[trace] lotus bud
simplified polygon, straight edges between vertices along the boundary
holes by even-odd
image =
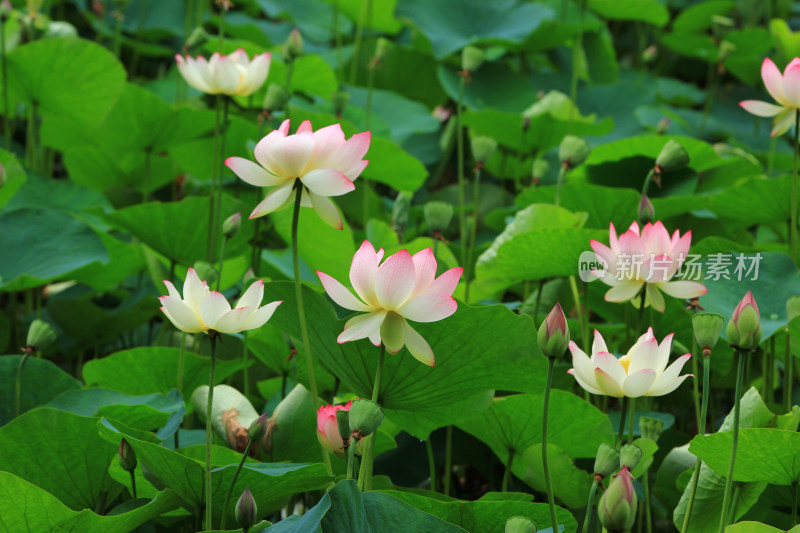
[[[233,238],[241,227],[241,213],[237,212],[229,217],[223,222],[222,231],[225,238],[229,239]]]
[[[189,49],[194,47],[204,42],[208,39],[208,34],[202,26],[196,26],[192,31],[186,41],[184,45],[184,49]]]
[[[533,161],[532,168],[532,177],[534,180],[543,178],[548,172],[549,170],[549,163],[545,160],[541,159],[537,159]]]
[[[53,343],[57,336],[52,326],[48,323],[40,319],[34,319],[29,329],[26,342],[28,349],[32,352],[41,351],[45,349]]]
[[[12,12],[13,8],[9,0],[3,0],[0,3],[0,20],[4,22],[9,18]]]
[[[331,452],[340,457],[344,456],[344,439],[341,434],[338,416],[338,412],[349,410],[353,402],[349,402],[345,405],[324,405],[319,408],[317,412],[317,433],[318,439],[323,448]]]
[[[658,123],[656,127],[656,133],[660,135],[666,134],[669,129],[670,122],[669,118],[663,117]]]
[[[117,455],[118,462],[122,469],[129,473],[137,467],[137,460],[135,452],[126,439],[122,438]]]
[[[249,529],[257,523],[257,514],[258,512],[256,503],[249,488],[245,488],[236,505],[235,510],[235,515],[238,525],[247,533]]]
[[[570,169],[575,168],[584,162],[590,156],[590,147],[586,141],[578,137],[567,135],[562,141],[559,148],[559,157],[560,163]]]
[[[6,173],[4,168],[2,164],[0,164],[0,188],[1,188],[5,185],[6,179]]]
[[[392,41],[386,38],[380,37],[377,41],[376,46],[375,53],[374,57],[376,61],[381,61],[386,55],[393,45]]]
[[[640,223],[645,224],[651,222],[655,219],[654,207],[648,196],[646,194],[642,196],[638,209],[638,216]]]
[[[728,341],[732,347],[744,350],[752,350],[757,347],[761,339],[761,333],[760,314],[755,299],[749,290],[734,311],[733,315],[727,326],[726,332]]]
[[[642,437],[653,441],[657,442],[664,429],[664,422],[659,419],[643,416],[641,416],[639,422],[640,430]]]
[[[340,410],[336,412],[336,420],[339,434],[345,444],[350,438],[352,434],[352,430],[350,428],[349,416],[350,412],[347,410]]]
[[[350,93],[343,91],[338,91],[333,93],[331,97],[331,101],[334,112],[337,117],[340,117],[346,108],[349,102],[350,98]]]
[[[216,281],[218,277],[218,273],[216,269],[209,263],[202,261],[198,261],[194,263],[193,267],[196,273],[200,280],[204,280],[210,286]]]
[[[656,59],[658,55],[658,49],[656,45],[651,45],[646,48],[642,53],[642,61],[646,63],[650,63]]]
[[[51,38],[73,38],[78,37],[78,30],[71,24],[64,21],[49,21],[45,36]]]
[[[557,303],[540,326],[538,332],[538,343],[544,355],[548,357],[555,358],[562,356],[566,352],[570,338],[570,333],[566,318],[559,303]]]
[[[689,155],[681,144],[674,140],[669,140],[663,147],[656,160],[655,169],[656,173],[668,172],[682,169],[688,165],[690,160]]]
[[[442,134],[439,141],[439,145],[442,152],[446,152],[455,138],[456,122],[455,120],[448,120],[445,124]]]
[[[485,59],[485,53],[479,48],[471,46],[466,46],[462,51],[462,70],[468,72],[474,72],[481,66]]]
[[[471,139],[471,147],[473,156],[479,165],[483,165],[493,154],[497,148],[497,142],[492,138],[485,136],[476,136]]]
[[[303,41],[302,36],[297,28],[295,28],[290,33],[287,40],[284,44],[283,49],[283,56],[286,61],[292,61],[302,55],[303,47]]]
[[[614,477],[606,491],[601,498],[598,507],[598,514],[601,523],[609,533],[629,531],[635,521],[637,510],[637,498],[633,486],[633,478],[628,467],[623,467],[619,474]]]
[[[620,467],[631,469],[635,468],[641,459],[642,455],[642,451],[638,446],[631,444],[626,444],[621,447],[620,452]]]
[[[248,438],[253,441],[259,442],[265,437],[268,427],[269,420],[267,414],[263,414],[253,421],[250,426],[248,430]]]
[[[377,403],[370,400],[360,399],[353,402],[350,409],[349,422],[349,426],[352,433],[359,433],[365,437],[373,433],[379,428],[383,421],[384,415],[382,408]]]
[[[250,284],[258,279],[255,275],[253,269],[249,268],[242,277],[243,283],[245,286],[249,286]]]
[[[724,323],[724,319],[721,315],[714,313],[697,313],[692,318],[692,324],[695,338],[698,344],[704,352],[704,355],[710,355],[711,350],[715,345],[719,338]]]
[[[276,83],[271,83],[268,87],[263,106],[265,110],[272,111],[280,110],[284,109],[290,98],[290,95],[284,86]]]
[[[620,461],[620,454],[617,449],[603,442],[598,449],[594,465],[594,474],[603,478],[607,477],[618,470]]]
[[[395,200],[392,212],[392,227],[397,233],[402,233],[404,230],[408,220],[408,216],[411,205],[411,201],[413,196],[413,192],[401,191],[398,194]]]
[[[424,209],[424,217],[427,224],[431,231],[444,231],[449,225],[453,216],[453,206],[449,203],[437,201],[433,201],[425,204]]]
[[[720,63],[724,62],[736,49],[736,45],[731,42],[726,40],[722,40],[718,48],[718,57],[717,61]]]
[[[788,299],[786,306],[788,321],[791,322],[795,318],[800,315],[800,296],[793,296]]]
[[[507,533],[537,533],[537,526],[535,522],[528,517],[520,516],[511,516],[506,522],[504,531]]]

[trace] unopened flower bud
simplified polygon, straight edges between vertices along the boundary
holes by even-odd
[[[586,141],[576,136],[568,135],[562,141],[559,148],[559,159],[561,164],[571,168],[575,168],[584,162],[590,156],[590,147]]]
[[[302,36],[297,28],[295,28],[290,33],[287,40],[284,44],[283,49],[283,56],[286,61],[292,61],[302,55],[303,47],[303,41]]]
[[[638,209],[638,216],[640,223],[645,224],[651,222],[655,219],[654,207],[652,203],[647,195],[642,195],[642,197]]]
[[[563,355],[567,349],[570,338],[569,328],[563,310],[558,302],[540,326],[538,332],[538,342],[542,351],[545,356],[555,358]]]
[[[476,136],[471,139],[471,147],[473,156],[478,164],[484,164],[493,154],[497,148],[497,142],[492,138],[485,136]]]
[[[398,194],[395,200],[392,212],[392,228],[396,231],[402,231],[407,224],[409,211],[411,206],[411,201],[413,196],[413,192],[401,191]]]
[[[245,488],[236,505],[235,510],[235,514],[236,520],[239,526],[242,527],[245,533],[253,526],[257,523],[257,516],[258,512],[256,503],[249,488]]]
[[[656,127],[656,133],[660,135],[666,134],[669,129],[670,122],[669,118],[663,117],[658,123]]]
[[[692,318],[692,325],[695,338],[701,349],[710,351],[715,345],[719,338],[724,323],[724,319],[721,315],[714,313],[697,313]]]
[[[383,59],[391,48],[392,48],[393,44],[391,40],[381,37],[379,37],[376,44],[375,54],[374,56],[376,61],[379,61]]]
[[[263,414],[253,421],[250,426],[248,430],[248,438],[254,441],[259,442],[265,437],[268,427],[269,418],[267,414]]]
[[[787,301],[786,305],[788,321],[791,322],[795,318],[800,315],[800,296],[791,296]]]
[[[621,447],[620,452],[620,466],[633,470],[641,459],[643,454],[641,449],[637,446],[632,444],[626,444]]]
[[[229,217],[223,222],[222,231],[225,238],[229,239],[233,238],[241,227],[241,213],[237,212]]]
[[[540,179],[548,173],[550,165],[546,160],[541,159],[537,159],[533,161],[532,168],[532,179]]]
[[[194,47],[204,42],[208,39],[208,34],[202,26],[196,26],[192,31],[186,41],[184,45],[184,49],[189,49]]]
[[[284,86],[276,83],[271,83],[268,87],[263,106],[263,108],[271,112],[272,111],[282,110],[288,102],[290,98],[290,95]]]
[[[466,46],[462,51],[462,70],[469,72],[474,72],[481,66],[485,59],[485,53],[479,48],[471,46]]]
[[[117,455],[118,462],[122,469],[129,473],[137,467],[137,460],[135,452],[126,439],[122,438]]]
[[[663,420],[645,416],[639,418],[639,426],[642,437],[653,441],[657,442],[664,429],[664,424]]]
[[[598,514],[601,523],[609,533],[629,531],[635,521],[637,510],[637,498],[633,486],[633,478],[628,468],[624,466],[620,473],[616,475],[601,498],[598,507]]]
[[[352,434],[352,430],[350,429],[349,414],[350,414],[349,410],[340,410],[336,412],[336,419],[338,431],[341,438],[344,443],[349,440]]]
[[[537,526],[535,522],[528,517],[520,516],[511,516],[506,522],[504,532],[507,533],[537,533]]]
[[[663,147],[656,160],[656,173],[668,172],[682,169],[688,165],[690,160],[689,155],[681,144],[676,141],[671,139]]]
[[[658,55],[658,49],[656,45],[651,45],[645,49],[642,53],[642,61],[645,63],[650,63],[656,59]]]
[[[52,326],[43,320],[39,319],[34,319],[29,329],[26,342],[28,348],[33,351],[41,351],[45,349],[54,342],[56,338],[56,334]]]
[[[372,434],[379,428],[383,421],[384,415],[382,408],[375,402],[365,399],[360,399],[353,402],[350,409],[349,421],[349,425],[351,432],[358,432],[365,436]]]
[[[218,276],[217,270],[209,263],[202,261],[196,261],[193,266],[199,279],[204,281],[210,286],[217,280]]]
[[[605,478],[617,471],[619,469],[620,455],[619,451],[615,448],[603,442],[598,449],[594,465],[594,474]]]
[[[749,290],[734,311],[733,315],[727,326],[726,332],[728,341],[732,347],[744,350],[752,350],[757,347],[761,339],[761,333],[760,314],[755,299]]]
[[[423,211],[425,220],[428,226],[431,231],[444,231],[449,225],[453,216],[453,206],[449,203],[437,201],[433,201],[425,204]]]
[[[337,116],[341,116],[348,104],[350,99],[350,93],[343,91],[338,91],[333,93],[331,97],[331,101],[334,112]]]
[[[64,21],[52,21],[48,21],[45,37],[52,38],[73,38],[78,37],[78,30],[71,24]]]
[[[349,402],[345,405],[324,405],[319,408],[317,412],[317,435],[322,447],[340,457],[344,457],[344,440],[341,435],[337,416],[339,411],[345,410],[349,410],[353,402]]]
[[[718,62],[722,63],[736,50],[736,46],[732,42],[725,40],[720,42],[718,50]]]
[[[249,286],[252,283],[258,279],[255,275],[253,269],[249,268],[245,273],[242,278],[243,283],[245,286]]]

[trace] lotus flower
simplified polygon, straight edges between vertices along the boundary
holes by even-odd
[[[353,402],[351,401],[344,405],[324,405],[319,408],[317,412],[317,437],[323,448],[339,456],[344,456],[344,443],[338,428],[336,413],[342,410],[349,411]]]
[[[760,320],[760,312],[751,291],[749,291],[736,307],[726,329],[726,336],[731,346],[744,350],[752,350],[757,347],[761,339],[762,334]]]
[[[441,320],[452,315],[457,310],[457,303],[451,296],[459,281],[463,268],[452,268],[435,279],[437,264],[430,247],[411,256],[407,250],[397,252],[380,264],[385,250],[375,251],[371,243],[365,240],[354,256],[350,271],[350,279],[359,299],[334,278],[317,270],[318,275],[328,295],[339,305],[349,310],[367,312],[347,320],[344,331],[336,338],[339,343],[367,338],[378,347],[382,342],[388,352],[396,353],[405,345],[411,354],[420,361],[430,366],[434,366],[434,354],[427,342],[407,321],[432,322]]]
[[[677,298],[691,299],[706,294],[707,290],[701,283],[685,280],[671,281],[685,260],[691,243],[691,231],[686,232],[682,237],[677,229],[671,237],[662,223],[658,220],[655,224],[647,223],[640,232],[639,225],[634,221],[627,231],[618,237],[614,225],[610,224],[610,247],[592,239],[590,243],[595,253],[608,267],[604,270],[591,272],[612,288],[605,293],[605,301],[622,302],[635,298],[645,286],[646,288],[645,306],[650,305],[658,311],[663,312],[665,308],[665,302],[661,291]]]
[[[209,94],[220,94],[244,96],[248,96],[255,92],[262,86],[266,79],[269,71],[271,60],[269,52],[254,56],[252,62],[248,57],[245,51],[241,48],[226,56],[215,52],[208,61],[199,55],[196,59],[189,56],[184,57],[180,55],[175,56],[179,71],[188,84],[199,91]]]
[[[259,308],[264,292],[263,280],[259,280],[253,283],[241,297],[233,310],[222,293],[209,290],[206,282],[200,280],[193,268],[189,268],[183,288],[183,298],[170,281],[165,280],[169,295],[159,297],[162,305],[161,310],[177,329],[189,333],[216,331],[220,333],[232,333],[261,327],[270,318],[281,301],[276,301]]]
[[[224,162],[239,178],[253,185],[261,187],[274,187],[250,215],[250,220],[288,206],[294,199],[292,193],[298,179],[303,188],[301,206],[314,208],[324,222],[338,229],[342,229],[342,220],[337,208],[329,197],[343,195],[355,189],[354,183],[369,162],[362,159],[368,150],[371,136],[370,132],[357,133],[346,141],[340,125],[336,124],[313,131],[310,121],[304,121],[293,136],[288,134],[290,122],[286,119],[278,129],[268,134],[255,146],[255,158],[259,165],[241,157],[230,157]]]
[[[775,137],[783,134],[791,127],[795,120],[795,115],[800,109],[800,58],[795,57],[788,65],[782,74],[776,65],[769,58],[765,58],[762,64],[761,71],[762,80],[769,94],[779,105],[755,100],[748,100],[740,102],[741,107],[752,114],[763,117],[775,117],[771,136]]]
[[[660,344],[655,339],[652,328],[648,328],[648,332],[641,336],[625,356],[618,358],[609,352],[601,334],[596,329],[591,358],[572,341],[569,347],[573,360],[573,368],[568,371],[583,389],[593,394],[620,397],[661,396],[674,391],[690,374],[678,376],[686,361],[691,357],[690,353],[683,354],[667,368],[673,334],[668,334]]]

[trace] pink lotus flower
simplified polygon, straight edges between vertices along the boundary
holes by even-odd
[[[339,282],[326,274],[316,271],[328,295],[340,306],[354,311],[367,312],[347,320],[344,331],[336,338],[339,343],[367,338],[378,347],[382,342],[388,352],[396,353],[405,345],[411,354],[420,361],[430,366],[434,366],[434,354],[428,343],[407,321],[432,322],[441,320],[452,315],[457,310],[457,303],[451,296],[459,281],[463,268],[452,268],[435,279],[437,264],[430,247],[411,256],[407,250],[397,252],[380,264],[384,254],[383,248],[376,253],[371,243],[365,240],[354,256],[350,271],[350,279],[358,298]]]
[[[341,457],[344,456],[344,443],[339,431],[336,415],[337,411],[349,411],[353,402],[351,401],[344,405],[324,405],[319,408],[317,412],[317,436],[319,441],[323,448]]]
[[[660,345],[655,338],[651,327],[638,340],[625,356],[618,358],[609,352],[601,334],[596,329],[591,358],[572,341],[569,347],[573,360],[573,368],[568,371],[582,388],[593,394],[620,397],[661,396],[674,391],[690,374],[678,376],[686,361],[691,357],[690,353],[683,354],[667,368],[673,334],[667,335]]]
[[[770,95],[779,105],[755,100],[748,100],[740,102],[741,107],[752,114],[763,117],[775,117],[771,136],[779,136],[786,132],[793,124],[795,120],[795,115],[800,109],[800,58],[795,57],[788,65],[782,74],[776,65],[769,58],[765,58],[762,64],[761,75],[765,86]]]
[[[294,135],[288,135],[290,120],[285,120],[278,129],[268,134],[255,146],[255,157],[259,165],[239,157],[230,157],[224,162],[239,178],[253,185],[261,187],[274,187],[250,215],[251,220],[286,207],[294,201],[292,193],[297,181],[304,187],[301,206],[314,208],[324,222],[338,229],[342,229],[342,220],[337,208],[328,197],[343,195],[355,189],[354,183],[369,162],[363,159],[369,148],[371,136],[370,132],[357,133],[346,141],[340,125],[336,124],[313,131],[310,121],[304,121]]]
[[[618,237],[614,225],[610,224],[610,247],[595,240],[589,241],[597,257],[607,266],[602,270],[596,270],[591,273],[611,287],[605,294],[605,301],[622,302],[633,299],[646,286],[646,295],[645,306],[650,305],[658,311],[663,312],[665,308],[665,302],[661,291],[677,298],[691,299],[706,294],[707,290],[701,283],[685,280],[671,281],[685,260],[691,243],[691,230],[681,237],[677,229],[671,237],[662,223],[658,220],[655,224],[647,223],[640,232],[639,226],[635,221],[627,231]],[[634,305],[638,306],[638,300],[634,300]]]
[[[246,52],[241,48],[226,56],[215,52],[208,61],[199,55],[196,59],[189,56],[184,57],[180,55],[175,56],[179,71],[188,84],[199,91],[209,94],[220,94],[244,96],[249,96],[260,88],[266,80],[269,71],[271,60],[271,53],[265,53],[254,56],[252,62],[248,57]]]
[[[281,301],[276,301],[260,307],[264,291],[263,281],[259,280],[253,283],[241,297],[233,310],[222,293],[209,290],[206,282],[200,280],[194,269],[189,268],[183,288],[183,298],[170,281],[164,280],[169,294],[159,298],[162,305],[161,310],[177,329],[190,333],[207,332],[211,330],[221,333],[231,333],[258,328],[268,321]]]

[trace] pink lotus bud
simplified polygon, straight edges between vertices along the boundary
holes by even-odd
[[[246,532],[258,522],[258,511],[256,503],[249,488],[245,488],[236,505],[235,510],[235,516],[238,524]]]
[[[340,433],[336,415],[337,411],[345,410],[349,411],[352,401],[344,405],[324,405],[320,407],[317,413],[317,434],[319,441],[324,448],[340,457],[344,457],[344,442]]]
[[[637,500],[633,485],[633,478],[628,467],[624,465],[622,469],[613,479],[607,491],[603,494],[598,507],[598,515],[603,526],[610,532],[622,532],[629,531],[635,521],[637,508]]]
[[[128,442],[124,439],[122,439],[118,450],[118,461],[123,470],[130,472],[136,468],[137,464],[137,460],[135,452]]]
[[[569,344],[570,334],[565,316],[559,302],[557,303],[540,326],[538,333],[538,339],[539,345],[543,353],[548,357],[559,357],[564,354]]]
[[[248,437],[252,440],[258,441],[262,440],[265,436],[267,431],[269,421],[268,418],[269,418],[267,414],[260,415],[260,417],[253,421],[248,430]]]
[[[745,350],[751,350],[757,347],[761,339],[761,335],[760,314],[755,299],[749,290],[734,311],[733,315],[727,326],[726,332],[729,344],[734,347]]]

